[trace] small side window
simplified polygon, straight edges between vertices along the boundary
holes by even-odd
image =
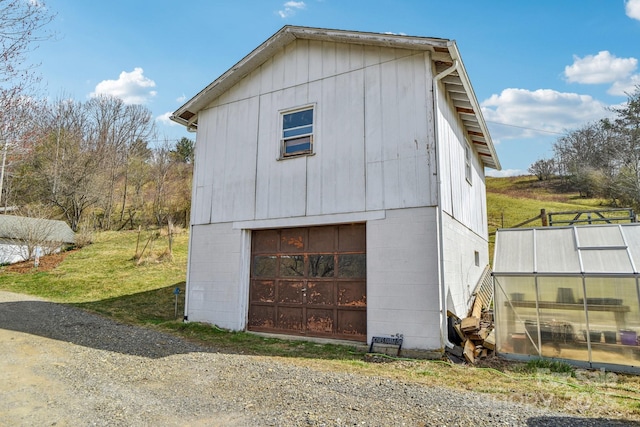
[[[312,154],[313,150],[314,108],[311,106],[300,109],[287,111],[281,113],[282,132],[281,133],[281,158]]]
[[[472,150],[468,144],[467,142],[464,147],[465,151],[465,177],[469,184],[472,184],[472,160],[471,158],[472,154]]]

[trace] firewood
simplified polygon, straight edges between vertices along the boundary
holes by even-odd
[[[478,331],[480,327],[479,319],[475,317],[468,317],[462,320],[461,326],[461,330],[466,333]]]

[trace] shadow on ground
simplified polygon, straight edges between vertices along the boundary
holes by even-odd
[[[83,346],[126,354],[151,358],[159,358],[177,354],[183,354],[196,351],[200,352],[213,350],[183,340],[177,337],[147,328],[119,323],[104,317],[67,305],[38,300],[31,300],[23,295],[0,292],[0,328],[67,342]]]
[[[640,426],[640,422],[625,420],[621,420],[601,418],[580,418],[548,416],[541,417],[535,417],[527,420],[527,426],[534,427],[560,427],[564,426],[581,427],[610,426]]]

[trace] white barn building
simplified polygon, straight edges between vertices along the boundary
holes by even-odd
[[[212,323],[224,328],[371,342],[373,336],[403,335],[405,349],[438,350],[447,345],[446,310],[465,315],[470,294],[488,263],[488,241],[484,167],[500,169],[499,161],[454,40],[285,26],[173,113],[172,119],[197,132],[185,314],[185,320]]]

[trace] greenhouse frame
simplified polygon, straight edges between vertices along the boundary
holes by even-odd
[[[494,305],[497,352],[505,357],[524,360],[540,357],[559,359],[581,367],[602,368],[622,372],[640,373],[640,347],[638,343],[640,332],[640,273],[640,223],[629,223],[519,229],[500,229],[496,233],[493,275],[494,279]]]

